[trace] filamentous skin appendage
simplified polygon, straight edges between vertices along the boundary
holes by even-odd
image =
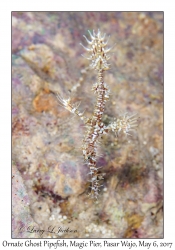
[[[82,147],[83,156],[85,161],[89,168],[90,181],[91,183],[90,190],[91,188],[90,195],[93,198],[97,198],[99,193],[100,187],[99,181],[102,179],[102,175],[98,173],[97,162],[97,146],[102,135],[107,133],[111,130],[117,134],[121,132],[125,133],[126,135],[130,135],[129,133],[133,128],[137,126],[137,115],[128,116],[127,113],[123,115],[123,117],[116,119],[107,126],[102,122],[102,117],[104,112],[105,106],[106,101],[108,101],[110,95],[110,91],[107,85],[104,81],[104,72],[108,70],[110,65],[108,62],[110,58],[107,53],[110,52],[111,48],[107,48],[108,38],[105,42],[105,34],[102,34],[99,29],[96,34],[93,30],[93,35],[89,30],[90,39],[92,40],[88,40],[86,36],[83,36],[88,44],[88,48],[81,44],[85,50],[89,53],[89,57],[86,58],[90,61],[90,68],[94,69],[97,73],[97,82],[92,85],[92,90],[96,96],[96,102],[94,110],[92,116],[88,118],[82,113],[78,111],[79,104],[73,104],[70,99],[64,99],[58,95],[58,99],[63,106],[72,113],[78,116],[84,123],[87,129],[83,140]]]

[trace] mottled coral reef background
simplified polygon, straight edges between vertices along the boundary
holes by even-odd
[[[12,237],[17,238],[145,238],[163,238],[163,12],[12,12],[12,19]],[[139,126],[129,139],[121,135],[110,134],[103,136],[99,150],[99,155],[98,165],[104,175],[103,185],[97,203],[88,197],[88,167],[84,164],[81,149],[81,144],[85,130],[82,122],[59,105],[56,95],[58,93],[65,98],[71,97],[74,102],[81,102],[80,110],[86,112],[87,117],[92,114],[95,101],[95,96],[91,90],[92,85],[96,80],[96,75],[94,71],[88,69],[88,61],[80,55],[85,52],[79,43],[82,42],[86,47],[86,42],[82,35],[88,35],[87,29],[97,31],[99,27],[102,32],[110,34],[109,47],[116,44],[112,51],[110,60],[111,68],[105,75],[105,82],[109,85],[112,95],[106,105],[103,123],[108,124],[111,120],[126,112],[130,114],[139,113]],[[61,231],[57,234],[57,227],[64,229],[70,228],[65,232]],[[55,233],[48,232],[49,226],[54,229]],[[44,234],[39,233],[38,229],[45,230]]]

